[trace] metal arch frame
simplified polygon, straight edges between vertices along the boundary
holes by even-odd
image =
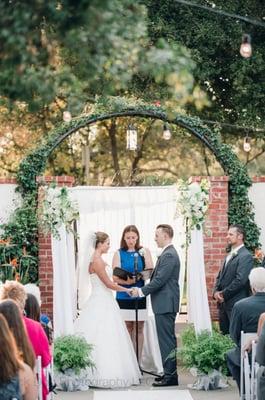
[[[215,156],[217,160],[220,164],[225,172],[227,171],[225,164],[218,154],[214,146],[209,139],[200,133],[196,128],[189,125],[189,123],[184,121],[185,117],[178,116],[172,120],[167,118],[166,113],[158,111],[148,110],[125,109],[125,110],[119,112],[115,112],[107,113],[97,116],[87,117],[79,117],[81,121],[74,126],[75,127],[70,127],[66,132],[56,139],[54,143],[51,147],[47,152],[47,158],[54,151],[56,147],[68,137],[79,129],[90,125],[96,122],[114,118],[123,117],[138,117],[158,119],[170,124],[174,124],[186,129],[202,142]],[[203,126],[202,121],[201,123],[202,128],[209,130],[208,126]],[[200,125],[200,120],[198,120],[196,124]]]

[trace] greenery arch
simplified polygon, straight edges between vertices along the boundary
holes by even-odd
[[[23,199],[22,207],[16,210],[9,223],[4,226],[4,236],[13,238],[18,247],[17,252],[24,246],[33,257],[37,266],[37,225],[36,208],[37,186],[36,177],[42,174],[45,168],[48,157],[57,146],[65,139],[80,128],[88,126],[96,122],[116,117],[139,116],[156,119],[183,127],[200,140],[213,153],[225,172],[229,177],[229,223],[239,223],[243,225],[246,231],[246,244],[249,249],[253,250],[259,246],[259,229],[254,220],[254,214],[252,205],[248,197],[248,190],[252,183],[244,166],[233,152],[230,145],[222,143],[220,132],[217,127],[211,130],[198,118],[175,113],[173,118],[169,116],[163,108],[157,105],[148,105],[139,101],[129,101],[122,98],[98,98],[92,114],[82,115],[73,119],[68,123],[64,123],[52,131],[46,140],[35,150],[26,157],[21,163],[17,174],[18,190],[22,195]]]

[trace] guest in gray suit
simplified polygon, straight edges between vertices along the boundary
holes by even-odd
[[[217,303],[219,314],[219,319],[220,329],[223,334],[228,334],[232,309],[234,304],[239,300],[249,296],[250,292],[248,277],[250,272],[253,267],[253,258],[251,254],[244,245],[244,231],[241,225],[235,224],[229,227],[227,238],[228,245],[232,249],[224,261],[223,265],[216,279],[213,296]]]
[[[141,288],[133,288],[133,296],[144,296],[151,295],[151,301],[156,323],[159,344],[164,370],[164,375],[161,380],[157,380],[152,386],[167,386],[178,385],[178,377],[176,369],[176,357],[168,358],[169,354],[176,349],[175,324],[176,313],[179,311],[179,279],[180,263],[178,255],[172,243],[172,239],[174,233],[171,225],[161,224],[156,227],[155,240],[159,248],[162,248],[162,253],[158,259],[153,273],[151,277],[150,283]]]
[[[240,353],[241,345],[240,340],[242,331],[246,333],[253,333],[257,332],[260,315],[265,312],[265,270],[262,266],[252,269],[249,279],[253,295],[239,301],[234,305],[231,317],[230,331],[230,335],[237,346],[226,354],[227,360],[227,365],[240,390]]]

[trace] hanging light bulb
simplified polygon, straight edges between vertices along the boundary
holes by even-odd
[[[163,133],[163,139],[168,140],[170,140],[172,135],[167,124],[164,124]]]
[[[64,111],[63,114],[63,121],[66,122],[70,122],[72,118],[72,116],[70,112],[71,111]]]
[[[128,125],[127,134],[127,144],[126,146],[127,150],[136,150],[137,148],[137,132],[136,128],[132,125]]]
[[[244,34],[242,37],[242,42],[240,48],[240,53],[242,57],[247,58],[251,57],[252,53],[251,38],[252,37],[248,34]]]
[[[251,148],[250,138],[247,136],[244,138],[243,148],[245,152],[250,152]]]

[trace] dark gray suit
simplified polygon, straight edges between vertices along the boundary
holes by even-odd
[[[152,306],[155,317],[157,331],[160,350],[164,369],[165,379],[170,379],[176,375],[176,359],[167,359],[168,355],[176,348],[175,323],[176,314],[179,309],[179,279],[180,263],[178,255],[173,245],[170,245],[163,251],[156,264],[150,283],[142,288],[142,292],[146,296],[150,294]]]
[[[214,293],[217,291],[222,291],[224,299],[224,303],[218,304],[220,328],[223,334],[228,334],[231,315],[233,306],[237,301],[249,296],[250,292],[248,277],[250,272],[253,267],[253,258],[250,252],[244,246],[239,249],[237,254],[230,259],[225,266],[225,259],[223,265],[216,279],[216,283],[214,289]]]
[[[257,332],[258,322],[261,313],[265,312],[265,292],[259,292],[247,298],[243,299],[239,301],[234,305],[231,317],[230,331],[230,335],[237,347],[231,350],[227,354],[227,364],[230,371],[233,377],[236,381],[240,388],[240,352],[241,342],[240,344],[241,331],[244,331],[246,333]]]

